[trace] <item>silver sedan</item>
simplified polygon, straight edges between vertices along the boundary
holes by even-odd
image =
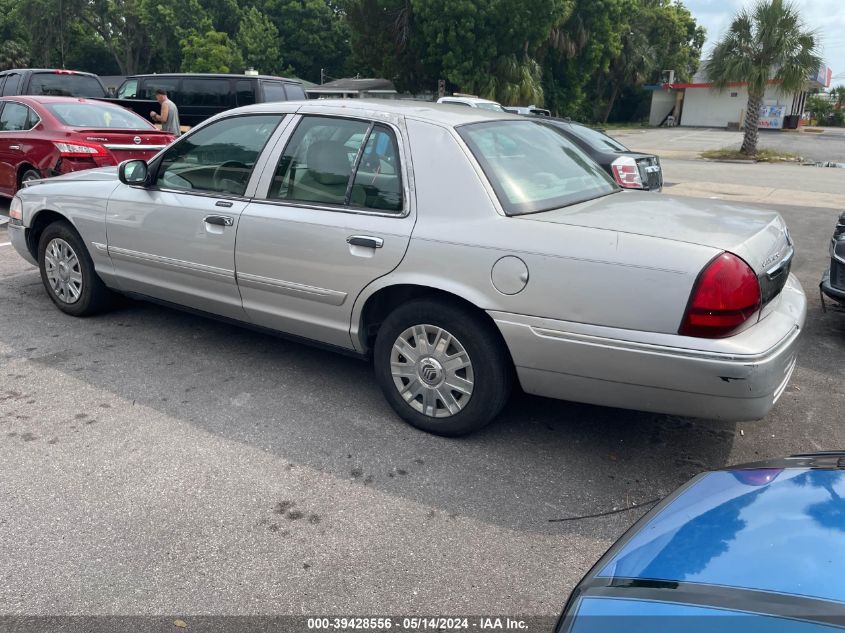
[[[661,195],[623,192],[596,164],[545,122],[471,108],[400,102],[324,101],[266,104],[237,109],[206,121],[148,162],[129,161],[115,168],[86,171],[30,184],[11,202],[10,236],[19,254],[39,267],[47,293],[60,311],[83,317],[107,308],[113,292],[146,298],[317,343],[373,360],[377,382],[397,414],[416,427],[443,435],[461,435],[483,427],[501,411],[516,380],[527,393],[562,399],[687,416],[733,420],[763,418],[784,391],[795,365],[796,344],[804,324],[807,301],[790,269],[793,248],[786,226],[777,213]]]

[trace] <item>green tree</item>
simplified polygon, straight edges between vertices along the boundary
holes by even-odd
[[[350,65],[353,70],[365,76],[388,78],[394,81],[398,90],[415,92],[433,88],[438,77],[436,70],[426,69],[421,60],[420,45],[422,37],[417,28],[411,0],[345,0],[343,10],[348,27],[352,54]]]
[[[238,30],[237,41],[243,55],[244,63],[265,74],[281,74],[285,73],[279,48],[279,36],[278,31],[269,18],[255,7],[251,7],[245,11]]]
[[[150,53],[150,44],[142,17],[142,0],[85,0],[78,15],[82,23],[92,32],[98,36],[114,58],[122,74],[133,74],[139,72],[149,63]]]
[[[333,79],[345,75],[348,59],[350,55],[348,27],[341,11],[324,0],[266,0],[262,9],[278,30],[280,52],[286,63],[290,65],[297,76],[318,83],[321,77],[321,70]]]
[[[807,101],[806,108],[812,115],[816,119],[819,124],[825,124],[834,110],[834,103],[824,95],[812,95]]]
[[[622,35],[628,31],[627,16],[634,10],[634,0],[576,0],[574,7],[550,32],[543,55],[546,106],[557,114],[579,119],[595,119],[596,96],[604,93],[610,65],[622,49]]]
[[[226,33],[215,31],[209,31],[201,35],[197,34],[191,35],[182,41],[182,72],[213,73],[237,73],[243,70],[243,61],[237,48]]]
[[[810,75],[817,70],[821,62],[818,52],[816,35],[804,25],[800,12],[794,4],[780,0],[759,0],[751,10],[741,10],[734,18],[728,30],[718,42],[704,65],[705,72],[716,87],[723,90],[732,82],[743,82],[748,84],[748,99],[746,111],[743,142],[740,152],[751,157],[756,154],[759,130],[759,114],[768,82],[773,79],[779,82],[781,92],[789,93],[802,89]]]
[[[569,5],[568,0],[539,0],[533,3],[526,3],[520,0],[411,0],[415,23],[421,39],[419,49],[424,64],[428,72],[444,78],[463,92],[471,92],[509,104],[528,101],[539,104],[543,103],[540,67],[534,55]]]
[[[705,38],[705,30],[698,25],[687,8],[670,0],[638,0],[627,13],[627,27],[621,37],[622,46],[610,65],[603,94],[598,94],[596,101],[603,108],[598,118],[602,123],[607,121],[616,99],[623,88],[637,88],[663,69],[675,70],[677,81],[689,81],[698,67],[702,48]]]
[[[148,53],[146,65],[148,71],[169,72],[179,71],[182,66],[183,42],[192,36],[198,36],[216,30],[211,18],[199,0],[136,0],[140,3],[139,10],[140,17],[148,42]]]
[[[19,41],[15,40],[5,40],[0,46],[0,70],[5,70],[15,68],[21,68],[29,65],[29,55],[25,45]]]

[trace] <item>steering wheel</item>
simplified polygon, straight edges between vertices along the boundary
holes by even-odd
[[[557,175],[549,172],[536,172],[529,179],[531,183],[543,189],[547,189],[558,184],[560,179]]]
[[[239,193],[239,191],[231,191],[227,186],[226,181],[237,183],[241,187],[245,185],[250,169],[247,165],[239,161],[226,161],[215,167],[212,175],[212,179],[214,187],[218,191],[222,190],[230,193]]]

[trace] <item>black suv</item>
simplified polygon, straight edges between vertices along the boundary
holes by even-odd
[[[40,95],[63,96],[91,98],[101,98],[106,96],[107,92],[99,78],[95,75],[88,73],[70,70],[56,69],[13,69],[0,72],[0,96],[29,95]]]
[[[151,111],[158,111],[159,107],[155,100],[155,91],[160,88],[166,91],[169,99],[175,103],[179,112],[180,124],[188,126],[193,126],[214,115],[232,108],[256,103],[307,99],[300,80],[258,75],[210,74],[151,74],[130,76],[118,88],[114,101],[148,119]]]

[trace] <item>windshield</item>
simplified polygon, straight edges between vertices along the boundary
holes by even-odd
[[[33,95],[84,97],[100,98],[106,96],[105,91],[97,78],[88,75],[65,73],[48,72],[44,73],[36,73],[32,76],[28,92]]]
[[[504,112],[505,110],[500,104],[491,102],[477,102],[476,105],[479,109],[483,109],[488,110],[499,112]]]
[[[493,187],[507,215],[516,215],[551,210],[603,196],[619,190],[607,174],[591,159],[560,134],[536,121],[495,121],[462,125],[456,129],[475,156]]]
[[[583,125],[575,124],[570,124],[568,128],[573,134],[585,142],[591,147],[596,150],[602,151],[627,152],[628,148],[606,134]]]
[[[45,106],[62,124],[70,127],[91,128],[138,129],[155,129],[150,123],[131,112],[123,108],[101,104],[75,102],[71,103],[52,103]]]

